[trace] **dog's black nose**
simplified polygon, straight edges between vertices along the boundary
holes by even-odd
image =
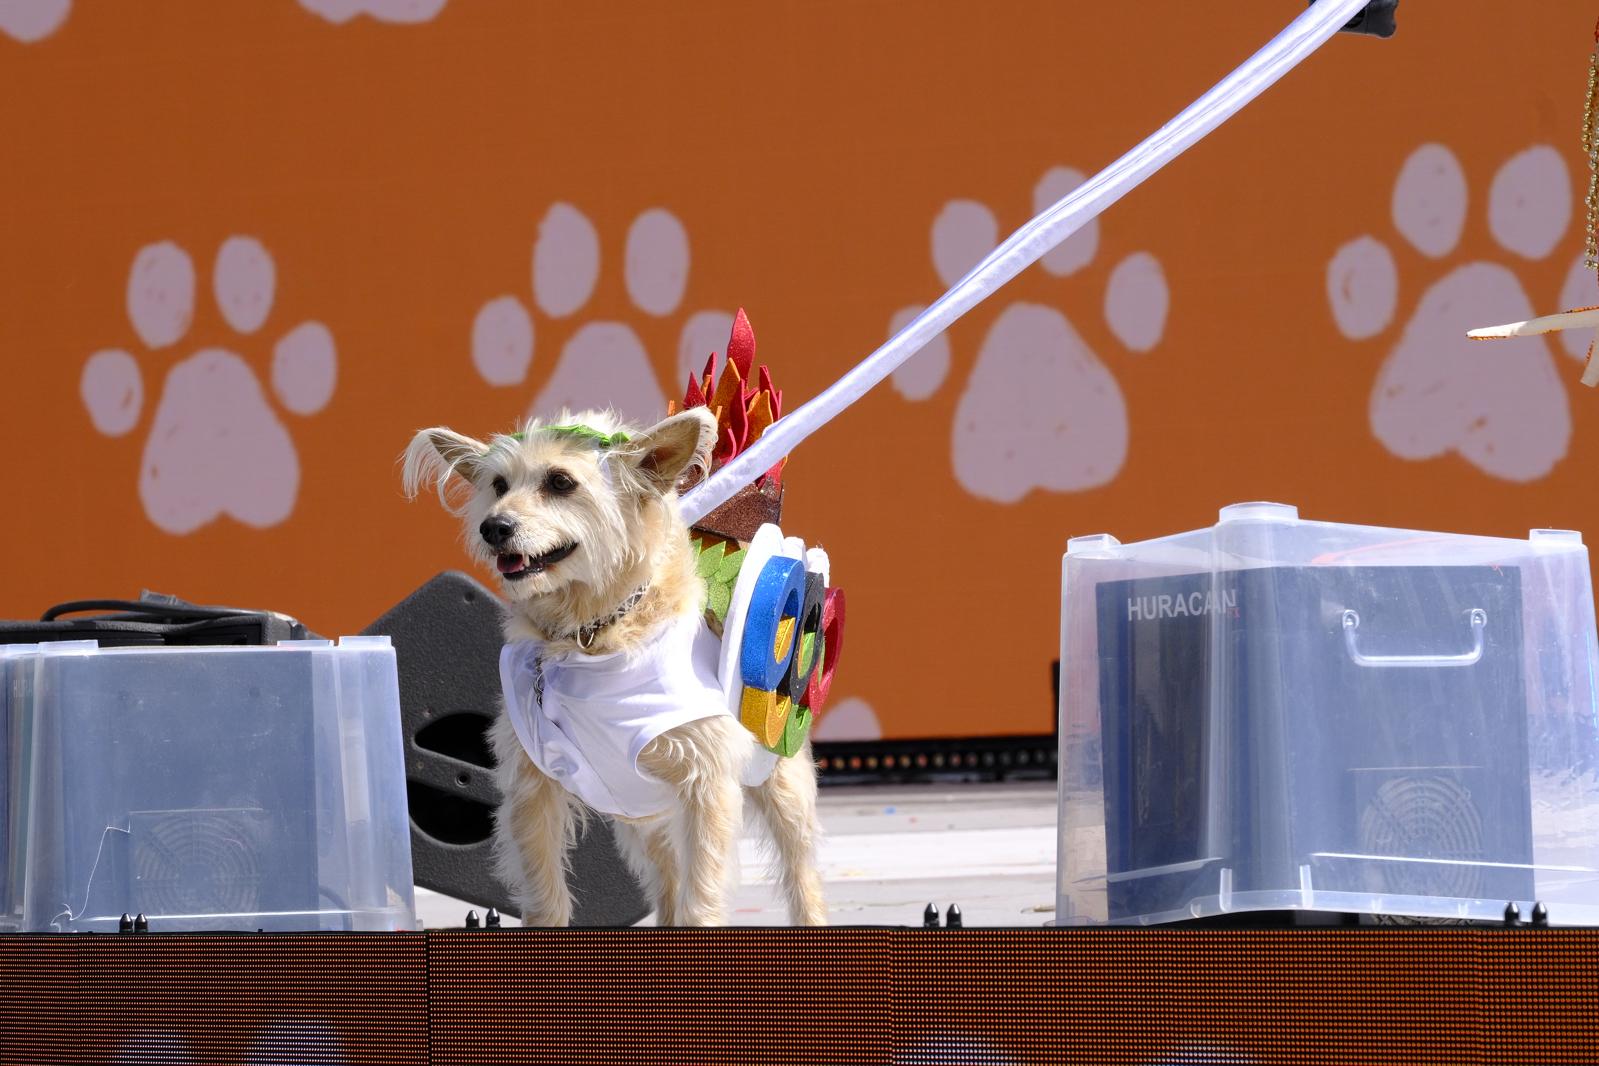
[[[497,549],[503,546],[512,536],[516,530],[516,524],[514,520],[503,515],[491,515],[480,524],[479,531],[485,542],[490,546]]]

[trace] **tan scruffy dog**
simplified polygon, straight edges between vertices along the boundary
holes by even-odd
[[[763,763],[755,737],[722,705],[707,702],[704,666],[708,640],[713,657],[716,640],[703,625],[705,587],[696,573],[690,536],[677,508],[675,487],[686,472],[706,469],[717,425],[711,412],[699,406],[640,431],[608,413],[584,413],[483,442],[440,428],[419,431],[404,456],[407,494],[433,482],[448,507],[464,517],[468,552],[497,572],[508,607],[502,674],[510,697],[492,732],[503,802],[495,818],[496,871],[519,899],[524,925],[566,926],[573,911],[564,871],[579,820],[592,805],[612,818],[622,854],[652,900],[661,925],[724,925],[745,793],[769,828],[792,923],[825,925],[826,913],[814,858],[817,837],[815,769],[809,751]]]

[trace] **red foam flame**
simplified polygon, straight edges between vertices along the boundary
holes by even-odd
[[[712,470],[717,469],[753,444],[773,421],[782,416],[782,392],[775,388],[769,368],[763,364],[756,369],[754,362],[756,343],[754,330],[742,307],[735,317],[720,378],[715,375],[715,352],[708,357],[702,379],[690,374],[682,405],[683,409],[708,405],[715,411],[718,421],[717,439],[712,454]],[[779,484],[786,457],[760,479],[760,483]]]

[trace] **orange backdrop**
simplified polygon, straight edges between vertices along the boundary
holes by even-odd
[[[354,632],[438,570],[460,565],[454,524],[434,503],[401,498],[395,459],[416,427],[444,423],[473,434],[503,430],[537,404],[606,393],[635,408],[681,392],[680,347],[701,361],[743,305],[790,406],[822,389],[1005,233],[1173,115],[1303,9],[1297,0],[1121,4],[844,0],[765,4],[591,5],[525,0],[255,0],[243,2],[0,0],[0,326],[7,486],[0,615],[26,618],[65,598],[162,592],[290,612],[325,634]],[[1581,259],[1587,168],[1577,145],[1594,4],[1405,3],[1394,40],[1338,37],[1238,117],[966,319],[790,460],[785,528],[829,549],[850,598],[849,645],[824,737],[1047,732],[1058,621],[1059,557],[1068,536],[1105,531],[1130,541],[1209,524],[1220,504],[1259,497],[1294,502],[1308,518],[1518,536],[1531,527],[1599,527],[1585,451],[1599,414],[1563,339],[1463,346],[1465,328],[1594,299]]]

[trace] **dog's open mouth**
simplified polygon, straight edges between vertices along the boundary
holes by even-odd
[[[501,576],[508,580],[518,580],[531,575],[542,573],[549,567],[563,560],[572,554],[579,546],[574,542],[536,556],[506,553],[496,556],[496,565]]]

